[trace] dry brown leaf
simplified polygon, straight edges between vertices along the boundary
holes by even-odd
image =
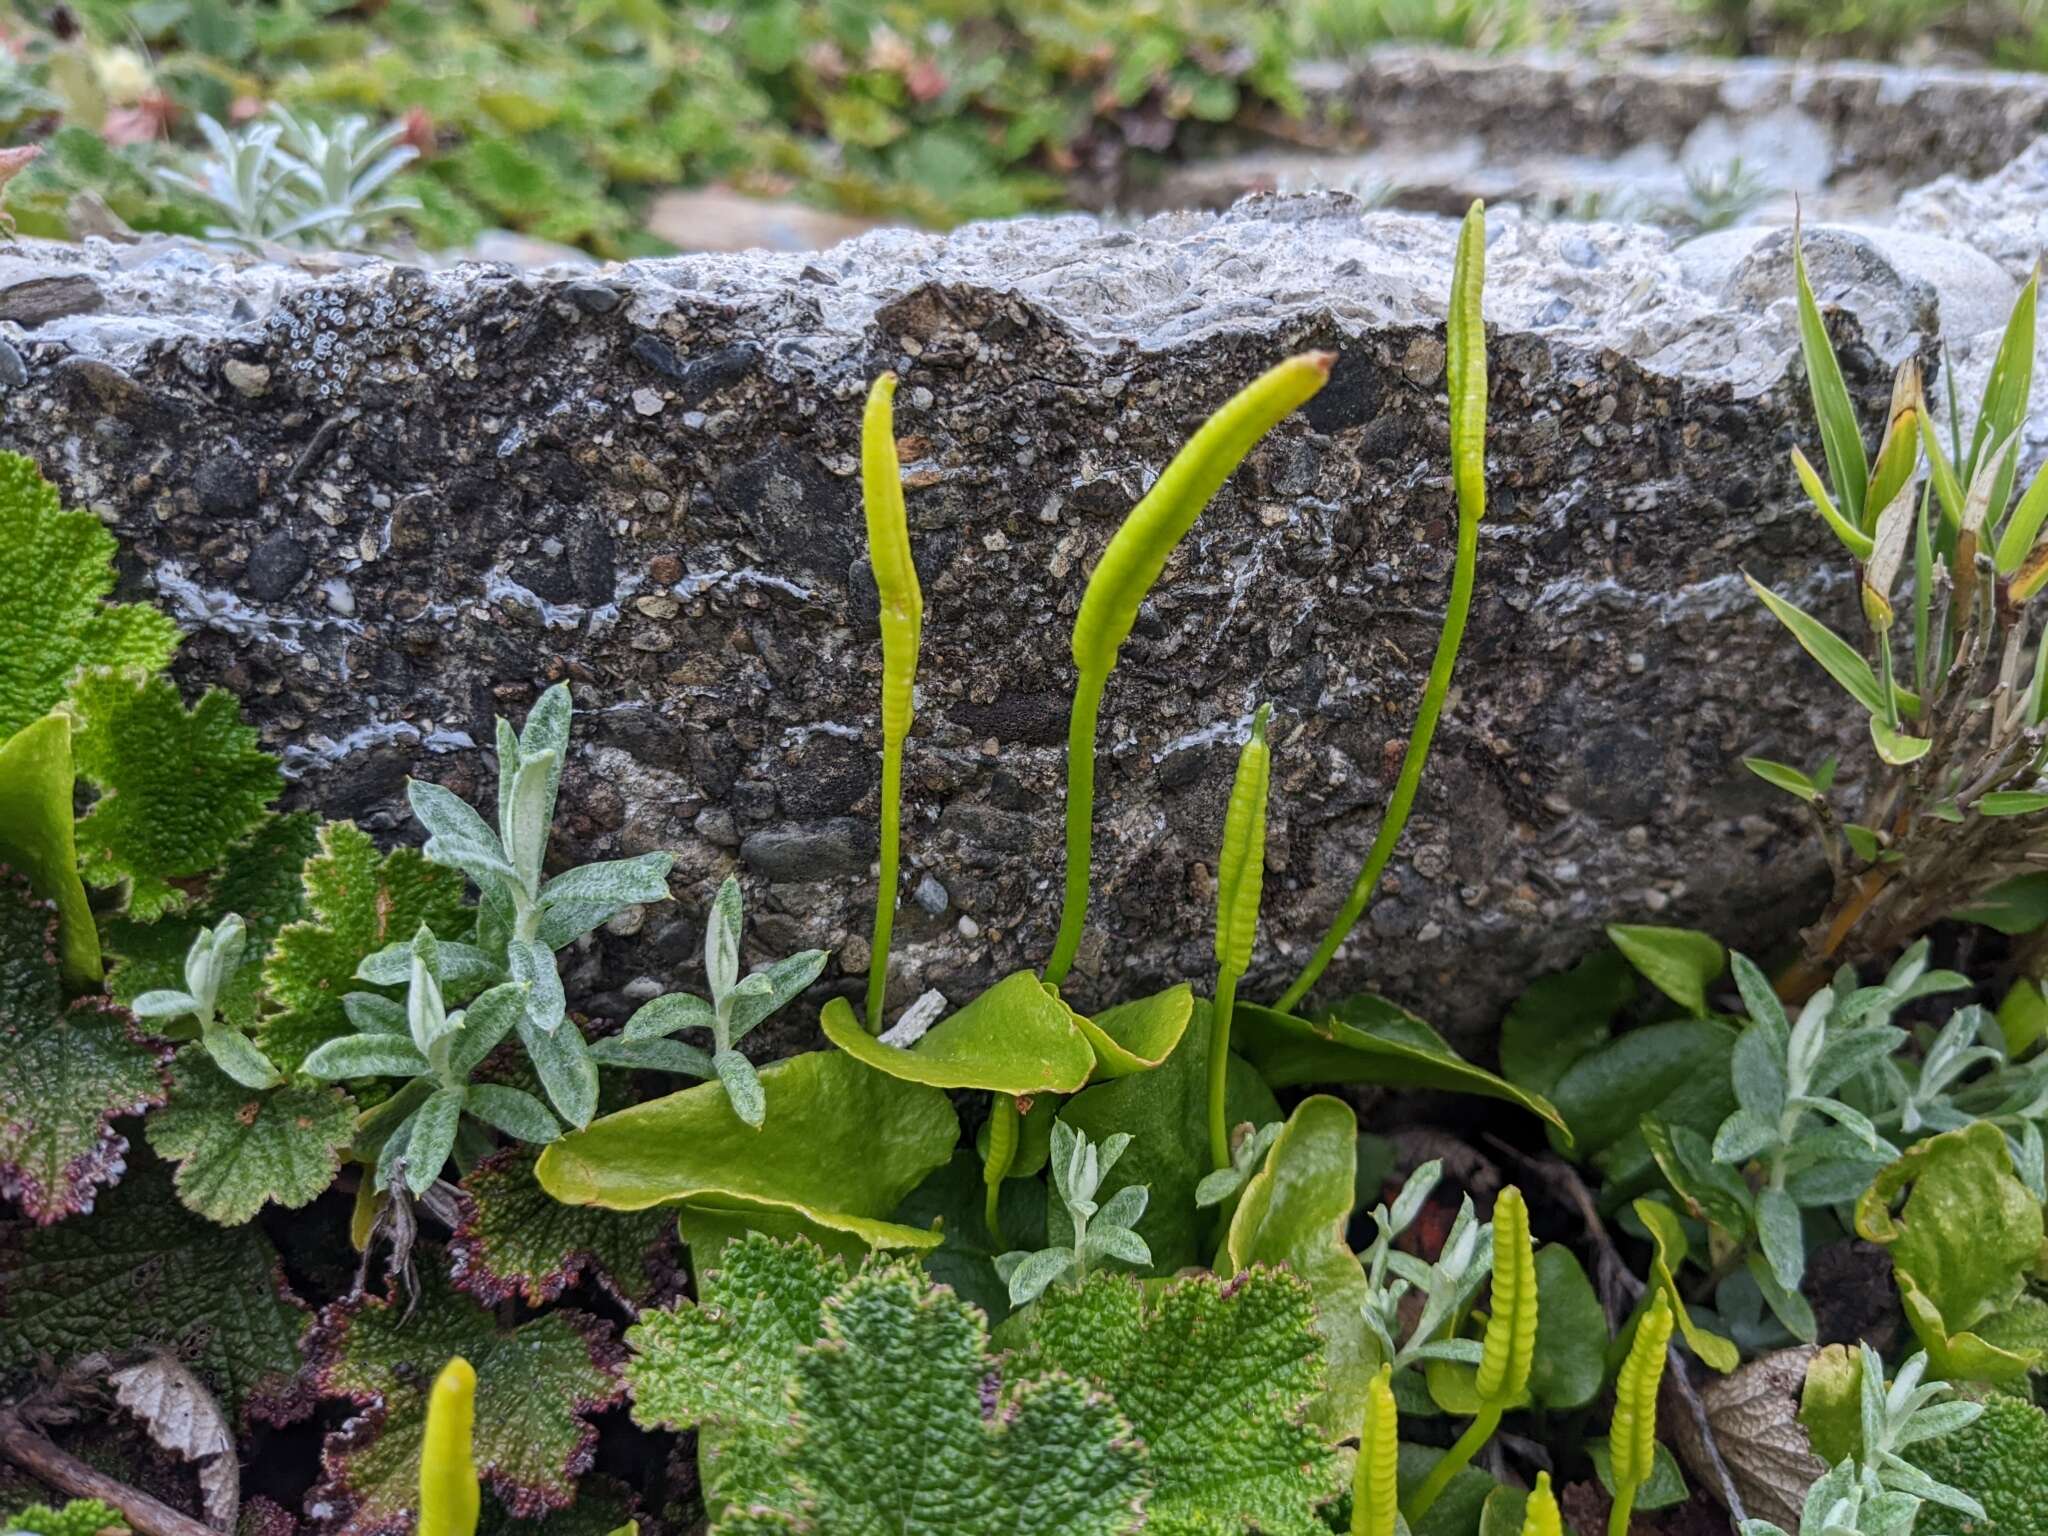
[[[1713,1379],[1699,1391],[1719,1450],[1750,1517],[1769,1520],[1787,1529],[1798,1529],[1806,1492],[1826,1470],[1797,1417],[1808,1364],[1817,1351],[1807,1347],[1780,1351],[1754,1359],[1729,1377]],[[1689,1472],[1710,1492],[1718,1486],[1691,1414],[1674,1414],[1668,1419],[1672,1439]]]
[[[170,1355],[154,1355],[137,1364],[111,1373],[107,1379],[115,1390],[116,1401],[142,1425],[158,1445],[185,1460],[197,1463],[207,1516],[218,1530],[233,1530],[239,1509],[239,1461],[227,1420],[213,1395],[190,1369]]]

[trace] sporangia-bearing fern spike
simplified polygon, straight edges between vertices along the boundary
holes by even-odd
[[[1674,1322],[1668,1295],[1661,1290],[1638,1324],[1637,1333],[1617,1379],[1610,1439],[1610,1452],[1614,1499],[1609,1525],[1609,1536],[1627,1536],[1636,1496],[1650,1479],[1655,1465],[1658,1393],[1666,1363]]]
[[[1119,527],[1092,571],[1072,632],[1072,651],[1078,674],[1069,727],[1065,882],[1060,928],[1043,978],[1056,986],[1064,981],[1074,962],[1085,926],[1091,858],[1095,736],[1100,705],[1109,676],[1143,602],[1199,513],[1264,434],[1323,387],[1335,362],[1334,353],[1312,352],[1289,358],[1260,376],[1211,416],[1179,452]]]
[[[1237,986],[1249,965],[1260,908],[1272,756],[1265,736],[1271,705],[1261,705],[1255,713],[1249,737],[1241,750],[1226,816],[1218,876],[1215,951],[1218,969],[1212,1012],[1212,1033],[1209,1056],[1208,1111],[1211,1156],[1215,1171],[1229,1169],[1232,1160],[1225,1100],[1232,1010]]]
[[[1383,1363],[1368,1388],[1354,1473],[1351,1536],[1396,1536],[1400,1514],[1398,1500],[1399,1428],[1398,1411],[1392,1387],[1392,1365]]]
[[[875,380],[867,400],[862,431],[862,483],[870,564],[878,591],[884,666],[880,710],[883,742],[880,824],[880,874],[872,939],[866,1017],[869,1033],[880,1033],[898,882],[903,753],[912,720],[923,611],[921,590],[911,552],[892,414],[896,375],[885,372]]]
[[[1403,1510],[1411,1524],[1419,1522],[1460,1469],[1468,1465],[1497,1429],[1505,1412],[1525,1398],[1534,1363],[1538,1300],[1534,1252],[1526,1203],[1519,1189],[1510,1185],[1497,1197],[1492,1227],[1493,1257],[1491,1311],[1474,1384],[1480,1407],[1472,1423],[1417,1488]]]
[[[1474,202],[1463,223],[1455,261],[1447,329],[1446,383],[1449,397],[1452,468],[1458,507],[1457,542],[1449,604],[1416,719],[1393,791],[1372,846],[1349,895],[1308,964],[1275,1005],[1282,1012],[1292,1011],[1309,993],[1365,911],[1399,841],[1413,807],[1460,650],[1475,587],[1478,534],[1486,499],[1484,459],[1488,381],[1482,304],[1486,237],[1483,204]]]
[[[1565,1536],[1560,1508],[1551,1487],[1550,1474],[1540,1470],[1526,1506],[1521,1536]]]
[[[474,1536],[480,1513],[480,1490],[472,1445],[476,1375],[468,1360],[458,1356],[449,1360],[436,1378],[429,1397],[421,1455],[418,1536]]]

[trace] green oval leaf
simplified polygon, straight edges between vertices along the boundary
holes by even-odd
[[[1095,1055],[1094,1080],[1107,1080],[1157,1068],[1168,1058],[1185,1033],[1194,1008],[1191,987],[1184,982],[1165,991],[1112,1007],[1091,1018],[1070,1014]]]
[[[1260,1170],[1246,1186],[1228,1229],[1223,1255],[1231,1272],[1259,1264],[1285,1265],[1308,1284],[1316,1299],[1316,1331],[1323,1337],[1326,1372],[1322,1390],[1310,1412],[1311,1420],[1333,1440],[1356,1433],[1379,1354],[1365,1325],[1362,1304],[1369,1288],[1362,1267],[1344,1239],[1354,1196],[1357,1122],[1350,1105],[1328,1095],[1315,1095],[1298,1104]]]
[[[1425,1088],[1491,1097],[1513,1103],[1548,1122],[1569,1139],[1572,1131],[1547,1098],[1520,1088],[1462,1058],[1425,1021],[1373,993],[1344,999],[1322,1020],[1313,1022],[1255,1004],[1238,1003],[1233,1014],[1234,1042],[1273,1087],[1366,1082],[1388,1086]]]
[[[1084,1086],[1095,1066],[1095,1054],[1070,1009],[1032,972],[1016,972],[932,1027],[912,1048],[896,1047],[868,1034],[845,999],[832,999],[821,1012],[820,1027],[834,1045],[869,1068],[906,1082],[947,1089],[970,1089],[1022,1095],[1050,1092],[1070,1093]]]
[[[843,1052],[813,1052],[771,1064],[758,1070],[766,1121],[758,1130],[739,1119],[722,1084],[706,1083],[606,1116],[546,1147],[535,1170],[542,1187],[559,1200],[626,1211],[673,1203],[746,1218],[745,1224],[790,1217],[869,1242],[905,1240],[884,1218],[931,1172],[949,1159],[960,1130],[945,1093],[873,1071]]]
[[[1697,1018],[1707,1014],[1706,988],[1728,967],[1724,948],[1708,934],[1689,929],[1649,925],[1609,925],[1606,930],[1608,937],[1643,977]]]

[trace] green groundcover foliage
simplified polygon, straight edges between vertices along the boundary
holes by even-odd
[[[1455,543],[1443,625],[1373,845],[1289,985],[1263,990],[1269,822],[1289,780],[1286,722],[1256,699],[1215,829],[1214,922],[1186,975],[1091,1006],[1070,978],[1090,921],[1095,764],[1114,674],[1209,500],[1331,377],[1332,354],[1285,357],[1217,407],[1097,552],[1076,608],[1059,921],[1044,964],[889,1018],[893,921],[912,806],[924,610],[886,373],[863,403],[861,479],[879,614],[880,875],[866,971],[769,949],[737,868],[684,867],[663,851],[571,864],[552,840],[592,683],[552,683],[495,726],[479,804],[424,778],[407,784],[408,838],[277,804],[285,781],[228,692],[165,673],[177,632],[148,606],[113,603],[112,540],[20,458],[0,457],[0,585],[13,580],[0,653],[0,1505],[6,1531],[191,1536],[191,1520],[243,1534],[871,1535],[1353,1536],[2041,1536],[2048,1426],[2048,1013],[2036,975],[2048,910],[2026,865],[2048,859],[2040,594],[2048,491],[2009,473],[2033,370],[2030,284],[1974,422],[1937,426],[1910,367],[1872,454],[1800,271],[1794,286],[1826,477],[1795,449],[1805,493],[1853,557],[1866,635],[1854,646],[1757,579],[1760,600],[1797,638],[1870,732],[1870,775],[1897,815],[1851,810],[1832,764],[1748,766],[1808,807],[1842,877],[1817,928],[1753,955],[1686,928],[1619,924],[1571,968],[1533,983],[1501,1022],[1496,1069],[1457,1050],[1413,1007],[1328,984],[1393,862],[1453,692],[1487,515],[1483,209],[1460,228],[1444,345],[1444,514]],[[301,23],[444,38],[470,7],[284,5],[255,12],[178,0],[134,21],[227,65],[186,85],[203,96],[263,47],[303,49],[306,79],[366,81],[424,63],[331,48]],[[702,919],[701,974],[622,1009],[591,973],[668,901]],[[483,108],[506,124],[569,109],[542,71]],[[676,131],[639,116],[631,62],[617,60],[620,133]],[[597,6],[577,44],[595,50],[620,12]],[[745,17],[728,19],[723,46],[766,49]],[[329,144],[344,169],[379,141]]]

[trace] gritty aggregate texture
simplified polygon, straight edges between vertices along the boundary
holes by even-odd
[[[1291,976],[1344,894],[1388,796],[1448,590],[1453,515],[1442,391],[1451,225],[1326,197],[1262,201],[1115,230],[1078,216],[929,234],[881,231],[817,256],[703,256],[565,273],[256,260],[166,241],[0,251],[0,317],[22,283],[68,284],[61,312],[0,323],[0,445],[26,451],[122,536],[124,595],[154,595],[192,631],[177,666],[187,686],[226,682],[295,777],[288,798],[403,839],[406,774],[488,799],[492,713],[522,714],[547,681],[569,678],[581,712],[556,849],[562,859],[676,849],[675,902],[624,915],[571,972],[600,1015],[695,977],[703,903],[726,871],[744,876],[758,959],[815,943],[836,952],[822,986],[853,992],[867,966],[877,785],[879,643],[855,474],[864,381],[894,367],[910,519],[928,607],[918,720],[910,747],[895,1007],[933,986],[954,999],[1046,955],[1057,918],[1069,628],[1088,569],[1122,515],[1202,416],[1271,361],[1308,346],[1340,352],[1330,387],[1251,456],[1172,561],[1127,647],[1103,716],[1094,921],[1069,993],[1082,1006],[1212,968],[1213,864],[1236,744],[1261,699],[1275,703],[1274,815],[1255,997]],[[1470,1042],[1527,979],[1584,953],[1607,921],[1698,922],[1743,944],[1781,937],[1819,875],[1810,839],[1739,756],[1863,758],[1851,714],[1744,591],[1741,567],[1846,620],[1849,573],[1796,495],[1785,451],[1812,435],[1796,371],[1787,232],[1751,233],[1702,257],[1644,229],[1527,223],[1499,218],[1491,247],[1492,487],[1472,629],[1416,817],[1372,914],[1330,975],[1335,987],[1377,986]],[[1990,258],[1946,238],[1816,230],[1808,250],[1853,386],[1877,412],[1892,364],[1947,337],[1968,367],[2014,280]],[[816,1041],[809,1008],[769,1027],[781,1048]],[[1943,310],[1949,274],[1968,276],[1965,326]]]

